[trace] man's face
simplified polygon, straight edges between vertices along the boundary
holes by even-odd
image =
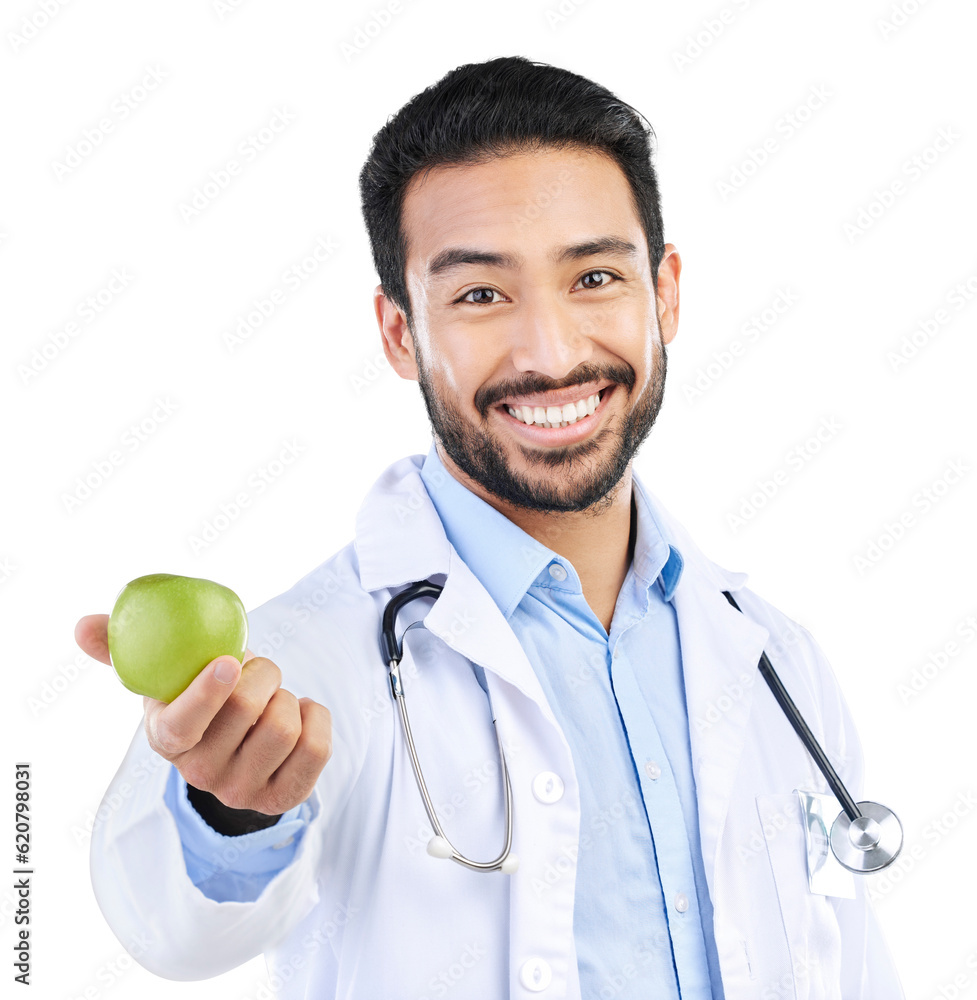
[[[667,269],[674,284],[674,311],[655,296],[646,241],[624,175],[614,161],[594,151],[546,151],[515,154],[475,166],[440,167],[412,179],[403,203],[403,222],[409,245],[406,276],[414,317],[414,330],[402,334],[405,351],[395,366],[404,377],[414,377],[406,354],[410,349],[433,432],[447,458],[472,481],[503,502],[535,511],[579,511],[600,504],[621,480],[655,420],[662,401],[666,368],[665,344],[674,336],[677,313],[678,254]],[[563,428],[541,426],[555,419],[576,421]],[[658,309],[669,317],[664,338]]]

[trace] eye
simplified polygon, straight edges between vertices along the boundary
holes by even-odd
[[[461,303],[467,302],[471,304],[481,305],[496,304],[494,300],[486,299],[484,296],[477,299],[469,299],[469,296],[478,293],[489,293],[495,295],[501,295],[501,293],[494,289],[486,287],[479,287],[470,290],[454,302]]]
[[[488,305],[497,304],[504,297],[498,290],[488,287],[478,287],[470,290],[458,299],[453,304],[464,303],[479,305]],[[596,275],[606,276],[599,283],[588,283],[584,285],[584,290],[592,290],[603,287],[617,281],[626,280],[612,272],[600,269],[596,269],[582,275],[577,284]],[[500,296],[500,299],[489,298],[488,296]]]
[[[624,280],[617,275],[609,271],[603,270],[593,270],[581,276],[580,282],[595,275],[604,275],[611,279],[602,281],[597,284],[585,284],[585,289],[593,289],[606,286],[614,281],[620,281]]]

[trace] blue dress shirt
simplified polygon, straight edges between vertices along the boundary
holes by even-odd
[[[713,914],[703,867],[677,622],[671,599],[683,571],[682,554],[666,540],[637,474],[632,474],[637,525],[633,559],[620,592],[608,634],[584,597],[574,565],[537,541],[447,473],[433,441],[420,473],[452,545],[492,597],[524,648],[570,747],[580,791],[581,815],[573,923],[582,995],[587,998],[681,998],[685,1000],[723,1000],[713,929]]]
[[[589,998],[681,998],[685,1000],[723,1000],[711,905],[702,861],[677,622],[671,599],[683,571],[682,555],[665,537],[638,475],[631,473],[637,525],[633,559],[620,592],[608,634],[585,599],[573,564],[541,544],[447,473],[432,442],[420,473],[450,542],[494,600],[523,647],[570,747],[580,793],[581,815],[574,918],[574,931],[582,996]],[[252,899],[291,859],[308,819],[306,803],[288,812],[274,827],[239,837],[225,837],[212,830],[188,804],[185,782],[174,768],[166,798],[179,827],[189,878],[213,899]]]

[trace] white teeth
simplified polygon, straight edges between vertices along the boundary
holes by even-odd
[[[535,425],[545,427],[565,427],[595,412],[600,400],[601,393],[597,393],[573,403],[568,403],[562,406],[534,407],[523,405],[516,409],[510,406],[505,407],[509,414],[527,425]]]

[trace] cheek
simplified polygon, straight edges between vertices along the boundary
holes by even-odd
[[[633,308],[622,309],[604,324],[594,339],[598,349],[613,356],[617,365],[626,362],[634,369],[637,386],[651,380],[661,361],[662,351],[655,310],[636,303]]]
[[[433,362],[438,383],[447,391],[469,405],[477,390],[490,380],[493,372],[501,370],[499,358],[496,357],[497,349],[490,354],[485,348],[484,342],[476,343],[469,334],[459,334],[455,337],[443,337],[433,353]]]

